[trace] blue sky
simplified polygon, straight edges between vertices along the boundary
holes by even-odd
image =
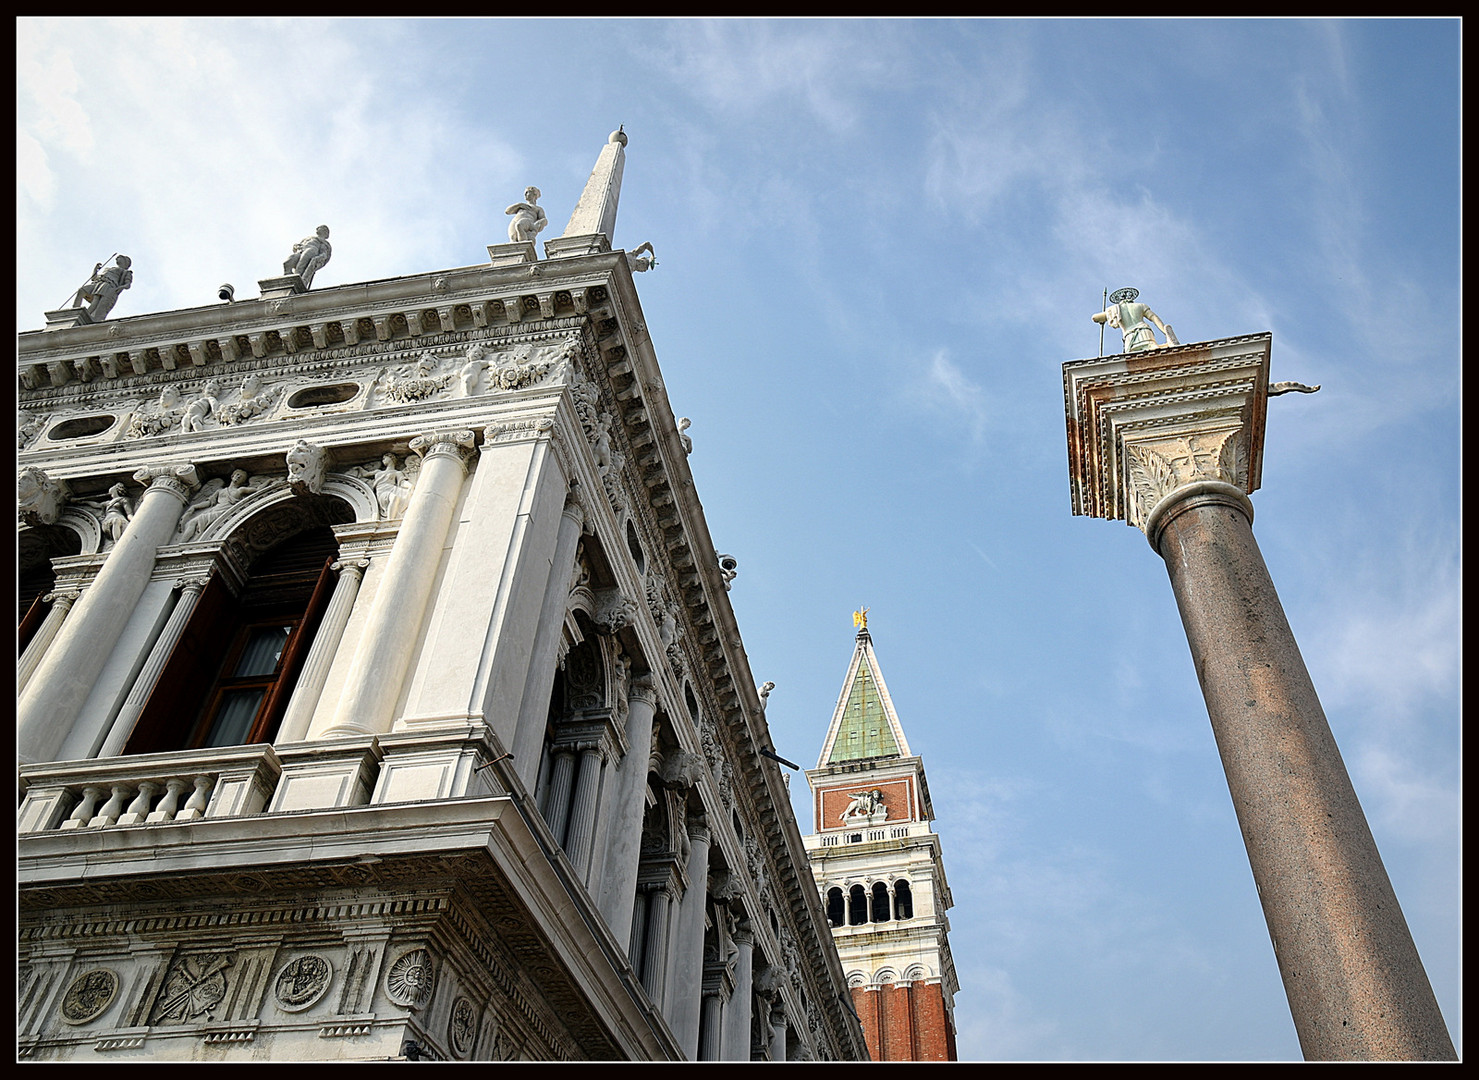
[[[782,755],[813,764],[852,652],[851,611],[866,603],[880,662],[913,749],[925,758],[950,880],[960,1056],[978,1059],[1290,1059],[1299,1049],[1164,566],[1136,529],[1070,514],[1060,365],[1098,353],[1101,290],[1130,284],[1187,341],[1272,331],[1274,378],[1323,384],[1320,393],[1271,401],[1255,531],[1460,1051],[1459,23],[1428,21],[22,21],[18,25],[18,327],[33,330],[113,251],[132,256],[136,279],[115,317],[210,303],[224,280],[249,299],[299,238],[328,222],[335,249],[315,288],[475,263],[507,235],[504,208],[535,183],[558,236],[607,134],[622,123],[630,137],[616,243],[653,242],[660,265],[637,282],[674,410],[693,419],[691,463],[716,544],[740,561],[732,596],[756,679],[775,681],[767,715]],[[804,831],[811,827],[800,775],[791,784]]]

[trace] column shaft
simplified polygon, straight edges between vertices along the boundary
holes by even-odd
[[[209,578],[199,578],[176,583],[183,588],[165,626],[153,646],[104,742],[96,756],[105,758],[120,755],[163,670],[178,643]]]
[[[1158,506],[1146,532],[1165,561],[1199,677],[1301,1045],[1307,1060],[1454,1059],[1454,1050],[1423,967],[1319,701],[1254,538],[1246,498],[1234,491],[1191,492],[1178,505]]]
[[[567,503],[559,523],[556,541],[536,630],[512,747],[514,766],[526,788],[533,790],[540,758],[540,749],[546,726],[557,656],[569,598],[571,580],[584,514],[578,502],[571,498]]]
[[[17,707],[17,753],[23,764],[50,760],[68,737],[79,713],[145,589],[154,566],[157,549],[172,540],[192,489],[198,485],[192,468],[182,467],[151,479],[128,526],[93,581],[78,600],[22,694]]]
[[[464,454],[473,441],[470,431],[418,437],[411,448],[425,453],[424,462],[379,586],[373,598],[333,721],[325,736],[379,734],[389,730],[428,603],[466,470]]]
[[[70,609],[80,594],[72,591],[60,591],[53,594],[50,609],[18,662],[17,681],[17,692],[22,692],[46,653],[50,644],[58,634]]]
[[[571,792],[575,767],[575,754],[570,747],[556,747],[552,752],[552,762],[549,785],[543,810],[546,822],[556,842],[564,845],[569,815]]]
[[[735,937],[737,952],[734,989],[725,1013],[725,1044],[722,1055],[724,1060],[750,1061],[753,986],[752,973],[753,951],[753,931],[741,930]]]
[[[610,927],[619,928],[630,922],[640,861],[642,825],[656,696],[649,676],[643,675],[634,680],[630,694],[626,733],[628,750],[615,774],[615,788],[610,803],[610,823],[598,904]]]
[[[584,882],[587,878],[591,862],[592,842],[596,824],[595,819],[604,756],[598,746],[583,746],[580,751],[565,845],[566,852],[576,873]]]
[[[662,1009],[666,992],[666,974],[670,943],[670,920],[673,898],[668,889],[664,887],[651,892],[648,896],[646,946],[644,952],[641,979],[651,1001],[657,1008]]]
[[[339,576],[294,689],[274,743],[279,746],[305,738],[355,602],[367,560],[340,560],[336,565]]]
[[[716,990],[702,994],[700,1029],[700,1039],[697,1055],[697,1060],[710,1061],[721,1060],[723,1013],[723,1003],[720,993]]]
[[[694,1060],[698,1050],[699,1018],[703,963],[703,943],[707,897],[707,873],[710,836],[705,826],[690,827],[691,848],[688,866],[688,887],[682,901],[675,931],[672,991],[666,1012],[675,1037],[689,1060]]]

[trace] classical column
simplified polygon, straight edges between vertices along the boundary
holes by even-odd
[[[571,790],[575,768],[575,756],[573,746],[555,746],[551,752],[551,763],[549,784],[541,811],[556,842],[564,845],[569,815]]]
[[[708,1061],[717,1061],[722,1059],[721,1047],[723,1043],[722,1032],[724,1008],[719,981],[716,977],[712,980],[706,980],[702,996],[700,1026],[700,1037],[697,1055],[697,1060]]]
[[[136,482],[148,485],[123,536],[119,539],[89,588],[81,595],[23,692],[17,706],[17,751],[22,764],[50,760],[63,743],[145,589],[154,566],[157,549],[174,537],[181,515],[199,481],[192,465],[141,468],[133,477]]]
[[[787,1023],[783,1004],[778,994],[777,1000],[770,1010],[769,1021],[771,1035],[770,1040],[770,1057],[772,1062],[786,1062],[786,1043]]]
[[[703,948],[710,834],[701,812],[688,820],[690,854],[687,868],[688,886],[680,906],[673,944],[672,981],[666,1013],[675,1037],[689,1060],[694,1060],[698,1051],[699,1017],[703,967]]]
[[[423,463],[382,578],[371,604],[332,725],[322,736],[378,734],[388,731],[430,596],[473,446],[471,430],[432,431],[412,440],[409,448],[422,456]]]
[[[585,882],[590,868],[597,802],[605,755],[599,741],[581,741],[576,747],[579,757],[564,848],[577,875]]]
[[[1064,369],[1075,512],[1126,519],[1142,528],[1167,565],[1304,1055],[1319,1060],[1454,1059],[1453,1045],[1353,788],[1251,530],[1253,508],[1247,496],[1260,482],[1270,337],[1261,335],[1065,364]]]
[[[180,593],[165,625],[151,650],[105,740],[96,756],[105,758],[120,755],[161,674],[180,639],[186,624],[193,613],[200,596],[210,579],[208,574],[176,581],[175,587]]]
[[[646,947],[643,953],[641,980],[651,1002],[662,1009],[665,995],[670,938],[670,918],[675,899],[671,883],[664,882],[647,892],[647,918]]]
[[[750,1061],[753,985],[752,973],[754,933],[749,921],[743,921],[733,935],[737,951],[734,978],[734,989],[725,1013],[723,1060]]]
[[[339,576],[312,643],[275,739],[274,746],[304,740],[350,616],[369,559],[354,559],[341,559],[332,565]]]
[[[526,677],[512,748],[514,767],[528,790],[534,787],[546,725],[558,651],[570,595],[576,552],[586,518],[578,497],[573,491],[568,494],[560,522]]]
[[[641,838],[652,729],[657,697],[650,674],[642,674],[633,680],[629,691],[626,733],[628,750],[615,776],[615,789],[610,804],[610,825],[607,832],[605,863],[598,904],[610,927],[619,928],[630,923],[641,854]]]
[[[18,662],[17,679],[17,692],[22,692],[63,625],[71,607],[81,594],[79,589],[57,589],[46,595],[52,606]]]

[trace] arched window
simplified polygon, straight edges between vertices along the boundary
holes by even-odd
[[[912,896],[908,880],[900,879],[895,882],[894,895],[895,917],[900,920],[912,918]]]
[[[300,532],[258,556],[239,596],[233,597],[218,573],[205,588],[123,751],[128,754],[270,742],[277,730],[336,579],[330,567],[339,551],[331,528],[318,526]]]
[[[862,925],[868,923],[868,901],[867,892],[861,884],[852,886],[849,896],[849,917],[848,921],[850,925]]]
[[[889,920],[889,893],[887,885],[881,881],[872,886],[872,922],[881,922]]]
[[[845,921],[844,898],[841,888],[833,887],[828,890],[827,897],[827,915],[829,926],[836,927],[843,926]]]

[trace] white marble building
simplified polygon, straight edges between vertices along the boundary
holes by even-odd
[[[19,1054],[32,1060],[857,1059],[867,1054],[778,766],[726,590],[733,575],[711,540],[633,283],[652,257],[611,249],[626,137],[613,134],[563,235],[536,249],[536,188],[488,263],[362,284],[309,288],[297,271],[263,281],[260,299],[92,323],[82,308],[48,314],[48,329],[19,336],[20,655],[18,663]],[[310,274],[329,258],[327,228],[305,242]]]

